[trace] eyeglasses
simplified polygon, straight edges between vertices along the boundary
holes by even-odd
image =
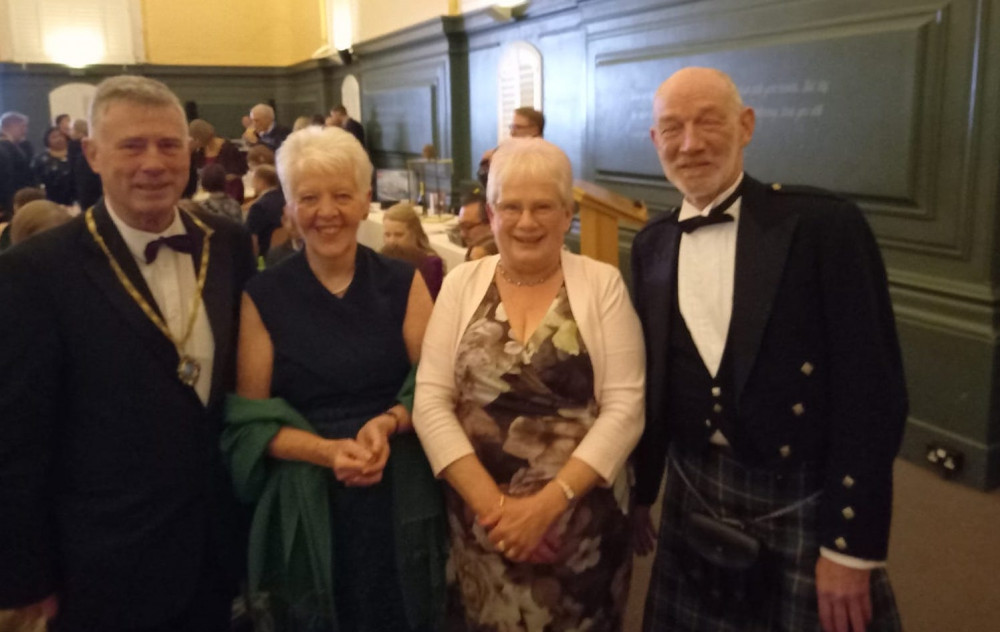
[[[564,209],[559,204],[539,204],[535,206],[527,207],[517,204],[513,204],[505,205],[501,203],[497,210],[502,220],[508,222],[514,222],[520,220],[525,210],[529,211],[533,219],[543,221],[555,215]]]

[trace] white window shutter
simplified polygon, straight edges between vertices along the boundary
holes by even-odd
[[[532,107],[538,110],[542,110],[542,61],[540,52],[528,42],[514,42],[507,45],[502,53],[498,71],[498,143],[510,137],[509,126],[512,120],[514,110],[520,107]]]

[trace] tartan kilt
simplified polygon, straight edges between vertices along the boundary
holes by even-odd
[[[689,490],[672,465],[668,465],[658,544],[645,607],[643,629],[647,632],[811,632],[820,630],[814,574],[819,551],[816,517],[818,499],[788,514],[749,526],[746,530],[766,547],[773,570],[770,601],[754,613],[730,611],[713,605],[700,597],[698,588],[687,578],[675,551],[683,518],[689,511],[705,512],[704,507]],[[786,507],[816,492],[822,485],[821,471],[804,465],[798,469],[780,472],[745,467],[723,449],[709,447],[702,454],[678,456],[675,447],[671,452],[691,484],[720,517],[748,521]],[[871,576],[873,620],[867,632],[899,632],[901,628],[893,594],[885,569],[874,569]]]

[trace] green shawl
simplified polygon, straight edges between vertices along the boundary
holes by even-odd
[[[309,422],[283,399],[253,400],[230,394],[226,403],[226,423],[220,444],[232,474],[236,493],[241,502],[256,503],[249,539],[248,574],[250,590],[274,592],[291,603],[301,603],[304,597],[312,597],[312,606],[336,626],[333,587],[334,569],[329,495],[332,471],[309,463],[271,459],[266,452],[270,441],[284,425],[316,434]],[[415,434],[407,433],[390,438],[390,456],[385,472],[393,487],[393,513],[396,557],[405,610],[411,627],[437,628],[444,612],[445,590],[446,530],[441,492]]]

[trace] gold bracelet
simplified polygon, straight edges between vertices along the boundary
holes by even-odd
[[[555,477],[553,480],[561,489],[568,503],[572,504],[576,498],[576,494],[572,487],[565,481],[558,477]]]

